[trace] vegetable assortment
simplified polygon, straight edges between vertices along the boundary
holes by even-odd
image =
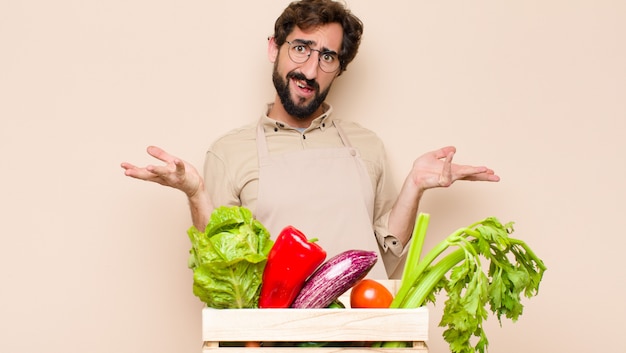
[[[370,279],[364,279],[379,259],[375,251],[347,250],[326,261],[326,251],[293,226],[285,227],[273,243],[267,230],[244,207],[220,207],[213,212],[204,233],[192,227],[188,232],[192,245],[189,267],[194,271],[194,294],[212,308],[315,308],[344,307],[338,298],[351,289],[349,305],[353,308],[417,308],[436,300],[436,295],[442,291],[448,294],[439,326],[446,327],[443,335],[452,353],[485,353],[488,346],[488,340],[482,324],[491,310],[500,322],[504,317],[516,322],[523,312],[522,295],[529,298],[538,294],[539,285],[547,268],[524,241],[510,237],[514,223],[501,224],[495,217],[490,217],[455,231],[423,256],[422,251],[429,220],[429,214],[418,214],[399,289],[395,296],[382,284]],[[407,347],[408,342],[377,342],[371,346],[377,348]]]

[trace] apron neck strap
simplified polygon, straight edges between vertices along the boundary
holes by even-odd
[[[349,140],[343,130],[340,126],[340,124],[337,124],[335,120],[333,120],[333,124],[337,130],[338,133],[344,145],[344,146],[348,147],[352,147],[352,146]]]

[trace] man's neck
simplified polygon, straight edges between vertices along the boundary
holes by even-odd
[[[320,116],[324,113],[324,106],[322,105],[317,109],[315,113],[305,118],[298,118],[291,115],[285,110],[278,96],[277,95],[274,102],[271,106],[268,112],[268,117],[273,119],[284,123],[290,126],[298,128],[305,128],[309,127],[312,121],[316,118]]]

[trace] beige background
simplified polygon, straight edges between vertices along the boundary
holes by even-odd
[[[288,1],[86,1],[0,0],[0,149],[1,153],[0,352],[200,352],[200,302],[191,292],[191,273],[186,266],[189,244],[185,233],[190,224],[184,197],[178,192],[124,177],[119,162],[150,163],[144,147],[156,143],[200,167],[208,144],[227,130],[257,118],[273,94],[265,48],[274,20]],[[520,322],[499,324],[492,317],[487,325],[492,352],[623,352],[624,308],[624,237],[626,81],[626,3],[622,1],[351,1],[351,8],[366,24],[361,54],[336,84],[330,98],[341,118],[357,120],[384,138],[398,185],[417,155],[450,143],[458,147],[457,162],[489,165],[503,177],[499,184],[456,184],[450,189],[428,192],[421,209],[431,214],[428,247],[457,228],[487,216],[516,222],[516,236],[526,240],[549,266],[539,296],[529,301]],[[432,352],[446,352],[436,320],[444,301],[432,309]]]

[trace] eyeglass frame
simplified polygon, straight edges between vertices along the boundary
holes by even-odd
[[[338,53],[334,51],[330,50],[323,50],[311,48],[310,42],[297,39],[293,41],[284,41],[288,46],[288,56],[293,63],[302,64],[308,61],[314,51],[318,52],[318,66],[323,72],[330,73],[334,73],[338,71],[341,67],[341,60]],[[322,67],[322,63],[321,59],[322,55],[327,55],[329,54],[337,59],[338,65],[335,69],[331,71],[327,71]],[[300,46],[308,48],[308,54],[306,54],[306,60],[299,62],[294,59],[291,54],[291,51],[294,46]]]

